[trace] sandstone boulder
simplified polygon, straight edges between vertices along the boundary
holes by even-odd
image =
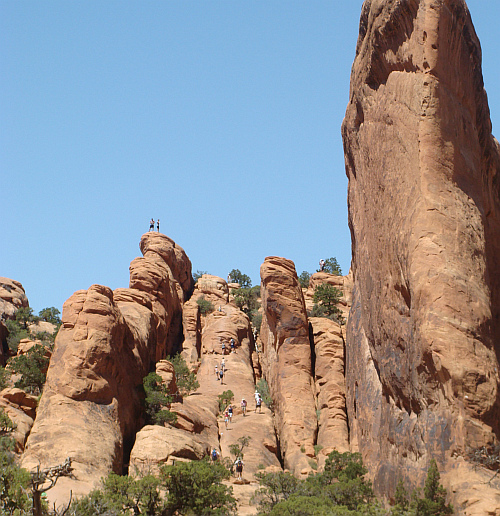
[[[498,440],[500,429],[499,360],[500,354],[500,202],[499,187],[500,156],[498,142],[493,138],[481,71],[481,49],[464,0],[417,0],[406,3],[370,0],[363,4],[355,61],[352,69],[350,99],[342,129],[347,174],[349,178],[348,199],[353,251],[353,297],[347,332],[347,396],[351,441],[359,445],[377,491],[391,495],[399,475],[422,484],[431,457],[438,461],[452,493],[469,490],[474,468],[461,462],[463,475],[447,475],[472,449]],[[499,486],[476,485],[485,500],[496,489],[488,514],[493,514],[498,506]],[[467,514],[487,514],[467,501],[460,510]]]
[[[307,458],[314,456],[314,446],[317,430],[317,420],[312,382],[311,351],[308,322],[302,290],[299,284],[294,264],[289,260],[277,257],[267,257],[261,267],[261,290],[263,313],[263,318],[260,335],[263,343],[263,364],[264,376],[268,381],[275,407],[276,424],[285,466],[297,474],[310,469]]]
[[[0,406],[11,420],[17,426],[11,435],[15,443],[15,450],[18,454],[22,452],[28,435],[31,430],[35,416],[37,403],[36,397],[30,395],[18,388],[6,388],[0,392]]]
[[[160,360],[156,365],[156,373],[162,378],[162,382],[165,386],[167,390],[170,394],[174,394],[177,392],[176,379],[174,367],[172,363],[166,360]]]
[[[135,442],[131,452],[129,472],[133,475],[138,474],[157,473],[162,465],[175,463],[176,460],[199,460],[209,454],[210,448],[205,446],[192,436],[194,434],[169,426],[145,426],[137,433]]]
[[[29,307],[28,300],[23,287],[20,282],[4,277],[0,277],[0,320],[13,319],[16,311],[21,308],[25,308]]]

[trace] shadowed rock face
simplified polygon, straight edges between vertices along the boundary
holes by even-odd
[[[302,290],[299,284],[293,261],[277,257],[267,257],[261,267],[261,291],[263,314],[261,337],[263,344],[263,369],[270,388],[275,407],[276,425],[280,441],[285,467],[298,474],[307,472],[311,469],[306,458],[314,456],[314,447],[317,431],[317,419],[313,386],[308,320]]]
[[[432,456],[449,472],[473,448],[492,442],[499,435],[500,411],[498,362],[500,354],[499,298],[500,294],[500,206],[499,187],[500,155],[498,142],[492,137],[488,106],[481,73],[481,50],[464,0],[366,1],[363,6],[355,61],[352,69],[350,99],[342,129],[349,186],[349,221],[352,237],[354,290],[347,334],[347,385],[351,442],[357,442],[374,476],[375,488],[387,492],[395,487],[399,471],[408,479],[422,477]],[[466,503],[478,473],[444,477],[457,492],[455,500]],[[489,508],[500,509],[498,496]]]

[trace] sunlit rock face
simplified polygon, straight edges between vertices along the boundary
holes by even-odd
[[[346,364],[348,406],[351,441],[360,448],[374,478],[376,490],[390,494],[399,477],[421,480],[432,456],[444,471],[443,481],[452,488],[454,501],[469,515],[500,512],[499,492],[490,496],[483,477],[465,461],[469,450],[493,442],[499,436],[500,414],[499,383],[500,329],[499,318],[500,296],[500,149],[492,135],[487,100],[482,81],[480,45],[464,0],[366,0],[363,6],[355,61],[352,68],[350,98],[342,130],[348,179],[349,220],[353,249],[353,296],[347,331]]]

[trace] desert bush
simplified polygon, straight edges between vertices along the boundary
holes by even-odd
[[[8,362],[7,367],[15,374],[21,374],[20,380],[16,381],[15,386],[35,395],[40,394],[46,379],[46,371],[50,360],[45,356],[46,352],[46,348],[40,344],[36,344],[25,354],[11,358]]]
[[[214,306],[210,301],[205,299],[204,296],[199,297],[196,302],[200,308],[200,312],[202,315],[206,315],[214,311]]]
[[[167,423],[171,424],[175,424],[177,420],[176,414],[170,411],[168,408],[172,402],[172,397],[167,393],[165,385],[162,382],[162,378],[157,374],[153,372],[147,375],[143,380],[143,385],[146,395],[144,403],[145,403],[145,409],[149,423],[163,425]]]

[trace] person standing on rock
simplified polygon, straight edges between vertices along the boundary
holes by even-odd
[[[235,462],[237,478],[240,480],[242,480],[243,463],[240,457]]]
[[[324,271],[324,268],[326,263],[324,259],[321,259],[319,263],[320,267],[320,271]]]
[[[218,459],[219,454],[218,453],[216,449],[217,448],[213,448],[212,452],[211,453],[211,458],[213,463],[215,463]]]
[[[158,219],[157,222],[157,232],[159,232],[160,223],[160,219]]]
[[[219,372],[219,376],[221,384],[222,386],[223,384],[224,373],[222,369]]]
[[[227,429],[228,428],[229,418],[229,414],[227,408],[226,411],[224,413],[225,428]]]
[[[241,402],[241,406],[243,415],[244,417],[246,414],[247,403],[245,399],[243,398]]]
[[[154,218],[151,218],[150,223],[149,231],[154,231],[154,227],[155,221],[154,223]]]
[[[219,375],[218,366],[216,363],[215,368],[215,374],[218,381],[219,379]]]
[[[226,349],[225,343],[221,337],[221,344],[222,354],[225,355],[225,347]]]
[[[229,420],[231,424],[232,421],[233,413],[233,409],[231,403],[228,407]]]
[[[231,352],[232,353],[236,352],[235,351],[235,342],[234,338],[231,338],[230,344]]]
[[[260,396],[260,394],[257,399],[256,397],[256,407],[255,412],[257,412],[257,408],[259,409],[259,413],[261,413],[261,410],[262,400]]]
[[[225,360],[223,356],[221,363],[221,370],[224,371],[225,374]]]

